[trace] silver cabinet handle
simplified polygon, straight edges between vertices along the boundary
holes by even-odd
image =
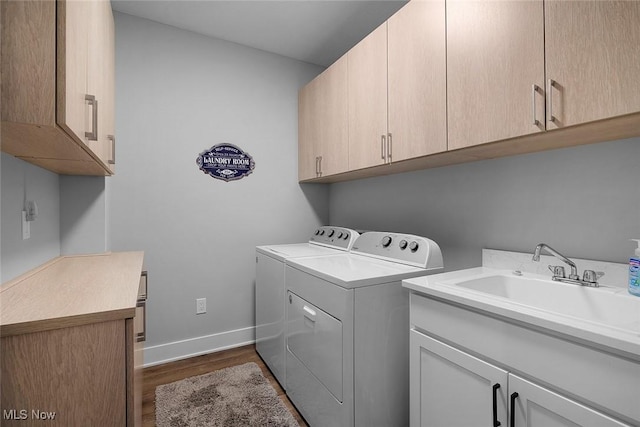
[[[536,84],[532,84],[532,123],[535,127],[536,126],[540,125],[540,122],[537,120],[536,115],[536,95],[539,90],[539,88]]]
[[[321,156],[319,156],[319,176],[322,177],[322,161],[323,157]]]
[[[109,164],[115,165],[116,161],[116,153],[115,140],[115,136],[113,135],[107,135],[107,137],[111,142],[111,157],[108,161],[108,165]]]
[[[93,141],[97,141],[98,137],[98,102],[94,95],[85,94],[85,101],[88,101],[89,105],[92,106],[92,132],[85,132],[85,137],[89,140]]]
[[[553,79],[549,79],[548,82],[548,91],[547,91],[549,110],[549,116],[548,120],[551,122],[555,122],[556,118],[553,114],[552,99],[553,87],[555,87],[556,83]]]
[[[137,308],[142,308],[143,313],[142,314],[143,331],[137,333],[135,339],[136,342],[142,342],[146,341],[146,299],[138,299],[136,305]]]
[[[315,169],[316,177],[320,176],[319,175],[319,158],[317,155],[315,158]]]
[[[392,159],[392,134],[390,133],[388,133],[387,138],[387,163],[391,163]]]
[[[385,162],[386,163],[386,135],[381,135],[381,157]]]

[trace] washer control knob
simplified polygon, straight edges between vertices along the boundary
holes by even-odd
[[[401,250],[405,250],[407,248],[408,244],[408,242],[404,239],[400,241],[399,246]]]
[[[337,238],[339,239],[343,237],[343,232],[339,232]]]
[[[417,242],[413,241],[410,245],[410,249],[412,252],[416,252],[418,250],[419,246],[419,244]]]
[[[335,233],[335,230],[331,229],[328,234],[328,237],[332,237]]]
[[[320,234],[321,236],[325,234],[325,230],[321,229],[320,232]]]
[[[349,233],[347,232],[345,232],[343,236],[344,241],[345,240],[349,239]]]
[[[385,236],[384,238],[383,236],[382,243],[381,241],[383,247],[388,247],[391,243],[392,242],[392,238],[389,236]]]
[[[318,235],[320,234],[320,229],[316,229],[315,233],[313,234]]]

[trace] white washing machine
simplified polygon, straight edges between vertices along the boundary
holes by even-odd
[[[308,243],[272,245],[256,247],[256,285],[255,302],[256,324],[256,349],[266,364],[283,387],[286,388],[285,368],[285,260],[303,257],[314,257],[331,255],[348,251],[360,233],[350,229],[339,227],[324,226],[317,229],[311,236]]]
[[[286,327],[286,393],[311,426],[325,427],[374,426],[388,427],[409,425],[409,291],[400,284],[403,279],[439,272],[443,266],[442,254],[437,243],[423,237],[393,233],[367,232],[357,238],[350,252],[314,258],[286,259],[287,310]]]

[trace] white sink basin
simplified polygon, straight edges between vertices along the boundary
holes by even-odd
[[[459,280],[443,281],[442,284],[448,284],[506,299],[512,302],[561,315],[579,318],[589,322],[601,323],[612,327],[629,330],[631,332],[640,333],[640,300],[611,288],[592,288],[533,277],[517,276],[511,273],[505,272],[500,274],[480,275]]]
[[[498,315],[590,341],[594,343],[640,355],[640,298],[629,295],[624,288],[605,287],[593,288],[553,281],[550,277],[529,273],[518,276],[512,271],[481,267],[433,275],[402,281],[404,286],[422,294]]]

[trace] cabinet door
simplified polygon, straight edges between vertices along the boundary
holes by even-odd
[[[105,66],[103,71],[105,92],[104,97],[105,106],[103,119],[104,123],[104,131],[102,135],[106,140],[106,146],[104,160],[112,173],[115,172],[115,76],[115,35],[114,20],[111,6],[109,1],[104,1],[105,37]]]
[[[391,156],[393,161],[402,160],[445,151],[447,147],[446,106],[446,52],[445,29],[445,0],[434,1],[412,0],[388,20],[388,110],[389,132],[392,136],[391,147]]]
[[[318,170],[317,156],[318,146],[318,133],[317,129],[318,125],[316,109],[317,80],[313,80],[301,89],[298,96],[298,177],[300,181],[316,178]]]
[[[640,111],[640,5],[639,1],[545,1],[545,25],[546,77],[556,82],[548,94],[549,110],[547,120],[552,112],[556,119],[548,124],[549,129],[567,126]]]
[[[318,129],[318,144],[319,166],[321,177],[347,171],[348,167],[349,142],[348,135],[347,62],[346,56],[343,56],[326,70],[318,77],[316,118]]]
[[[495,416],[503,426],[507,426],[507,396],[508,372],[416,331],[412,329],[410,336],[410,427],[426,426],[455,427],[494,425],[494,398],[496,410]]]
[[[447,57],[448,149],[455,149],[544,131],[544,20],[542,0],[510,1],[447,0]],[[538,86],[534,92],[533,85]]]
[[[104,163],[111,166],[113,144],[110,136],[114,135],[114,107],[113,103],[114,97],[114,30],[113,19],[110,2],[103,0],[89,2],[91,23],[88,34],[89,46],[87,72],[87,94],[94,96],[98,104],[92,108],[97,108],[97,122],[93,121],[90,114],[87,119],[86,128],[97,132],[96,139],[85,137],[85,142]],[[88,109],[89,113],[93,113],[93,109]]]
[[[89,112],[85,98],[87,94],[88,56],[89,51],[88,44],[89,24],[92,17],[92,3],[86,1],[70,0],[56,2],[58,23],[57,34],[57,83],[56,98],[57,102],[56,117],[57,123],[68,133],[75,136],[78,141],[86,141],[85,132],[90,130],[87,126],[87,120],[90,124]]]
[[[348,100],[349,170],[355,170],[385,163],[386,155],[387,111],[387,23],[385,22],[360,42],[347,53],[348,69]]]
[[[515,425],[511,423],[511,427],[606,427],[630,427],[629,425],[622,423],[578,403],[512,374],[509,374],[509,393],[518,393],[514,400],[515,412]],[[509,410],[514,411],[513,407]]]

